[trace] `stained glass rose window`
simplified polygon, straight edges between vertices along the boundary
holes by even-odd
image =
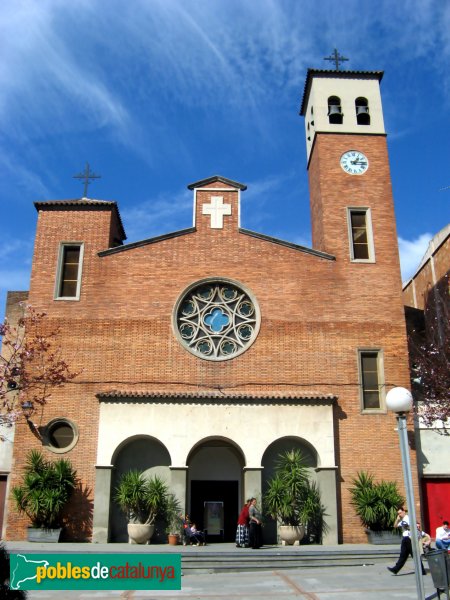
[[[231,280],[207,279],[192,285],[182,295],[174,308],[174,327],[177,337],[185,348],[196,356],[209,360],[226,360],[234,357],[245,351],[253,342],[258,334],[260,322],[260,314],[258,305],[255,298],[239,284]]]

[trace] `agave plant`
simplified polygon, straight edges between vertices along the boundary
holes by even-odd
[[[350,489],[352,500],[351,502],[364,527],[373,531],[385,531],[392,530],[397,514],[397,510],[404,502],[404,498],[398,490],[397,484],[394,482],[382,480],[376,483],[372,474],[363,471],[357,473],[357,477],[352,480],[352,486]]]
[[[324,522],[325,508],[321,502],[319,490],[315,482],[310,481],[309,471],[301,451],[297,449],[292,449],[280,454],[275,467],[275,475],[268,483],[267,491],[264,497],[264,505],[265,511],[282,525],[298,526],[304,524],[309,541],[321,542],[322,535],[325,527]]]
[[[22,484],[14,487],[11,492],[18,511],[27,515],[34,527],[42,527],[48,529],[60,527],[62,512],[67,504],[76,485],[76,473],[69,460],[61,459],[53,462],[46,459],[40,451],[30,450],[27,459]]]
[[[114,498],[121,509],[127,516],[129,522],[141,523],[149,525],[153,524],[158,516],[164,516],[166,512],[169,498],[169,491],[167,486],[163,480],[157,476],[145,478],[142,472],[135,470],[131,470],[124,473],[121,477],[117,486]]]

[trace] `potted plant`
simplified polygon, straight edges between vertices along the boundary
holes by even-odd
[[[292,449],[280,454],[276,464],[274,477],[269,481],[267,490],[264,497],[264,508],[271,518],[275,519],[279,526],[280,537],[283,543],[288,544],[300,543],[307,532],[307,542],[321,542],[325,525],[323,519],[325,511],[320,498],[320,493],[315,483],[310,480],[309,472],[301,451],[297,449]]]
[[[174,494],[169,494],[167,502],[165,516],[167,524],[166,532],[168,535],[168,543],[171,545],[178,545],[182,533],[183,523],[183,518],[181,514],[181,507],[180,503]]]
[[[155,528],[155,521],[157,517],[164,517],[166,511],[169,494],[168,488],[164,481],[158,476],[147,478],[141,471],[131,470],[124,473],[120,479],[114,497],[120,508],[126,515],[129,522],[127,528],[130,543],[142,544],[149,543]]]
[[[28,516],[32,524],[28,531],[28,541],[59,541],[62,524],[62,513],[69,500],[76,485],[76,472],[69,461],[65,458],[54,461],[47,460],[41,452],[36,450],[31,450],[28,455],[21,485],[15,486],[12,490],[12,495],[18,511]]]
[[[404,498],[400,493],[395,482],[382,480],[374,483],[374,476],[367,472],[357,472],[357,477],[352,480],[350,491],[352,498],[351,502],[368,535],[369,542],[376,544],[398,543],[398,536],[393,527],[397,514],[397,510],[404,502]]]

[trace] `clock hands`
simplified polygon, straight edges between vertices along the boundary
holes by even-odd
[[[368,168],[369,163],[367,158],[362,152],[353,150],[344,153],[341,157],[341,166],[345,172],[351,175],[362,175]]]

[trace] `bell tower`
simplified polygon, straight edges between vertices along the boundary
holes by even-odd
[[[300,112],[305,118],[305,128],[310,191],[313,248],[333,254],[343,270],[359,268],[367,275],[370,265],[389,267],[399,281],[399,266],[397,241],[388,156],[380,90],[380,83],[384,73],[380,71],[345,71],[308,69]]]

